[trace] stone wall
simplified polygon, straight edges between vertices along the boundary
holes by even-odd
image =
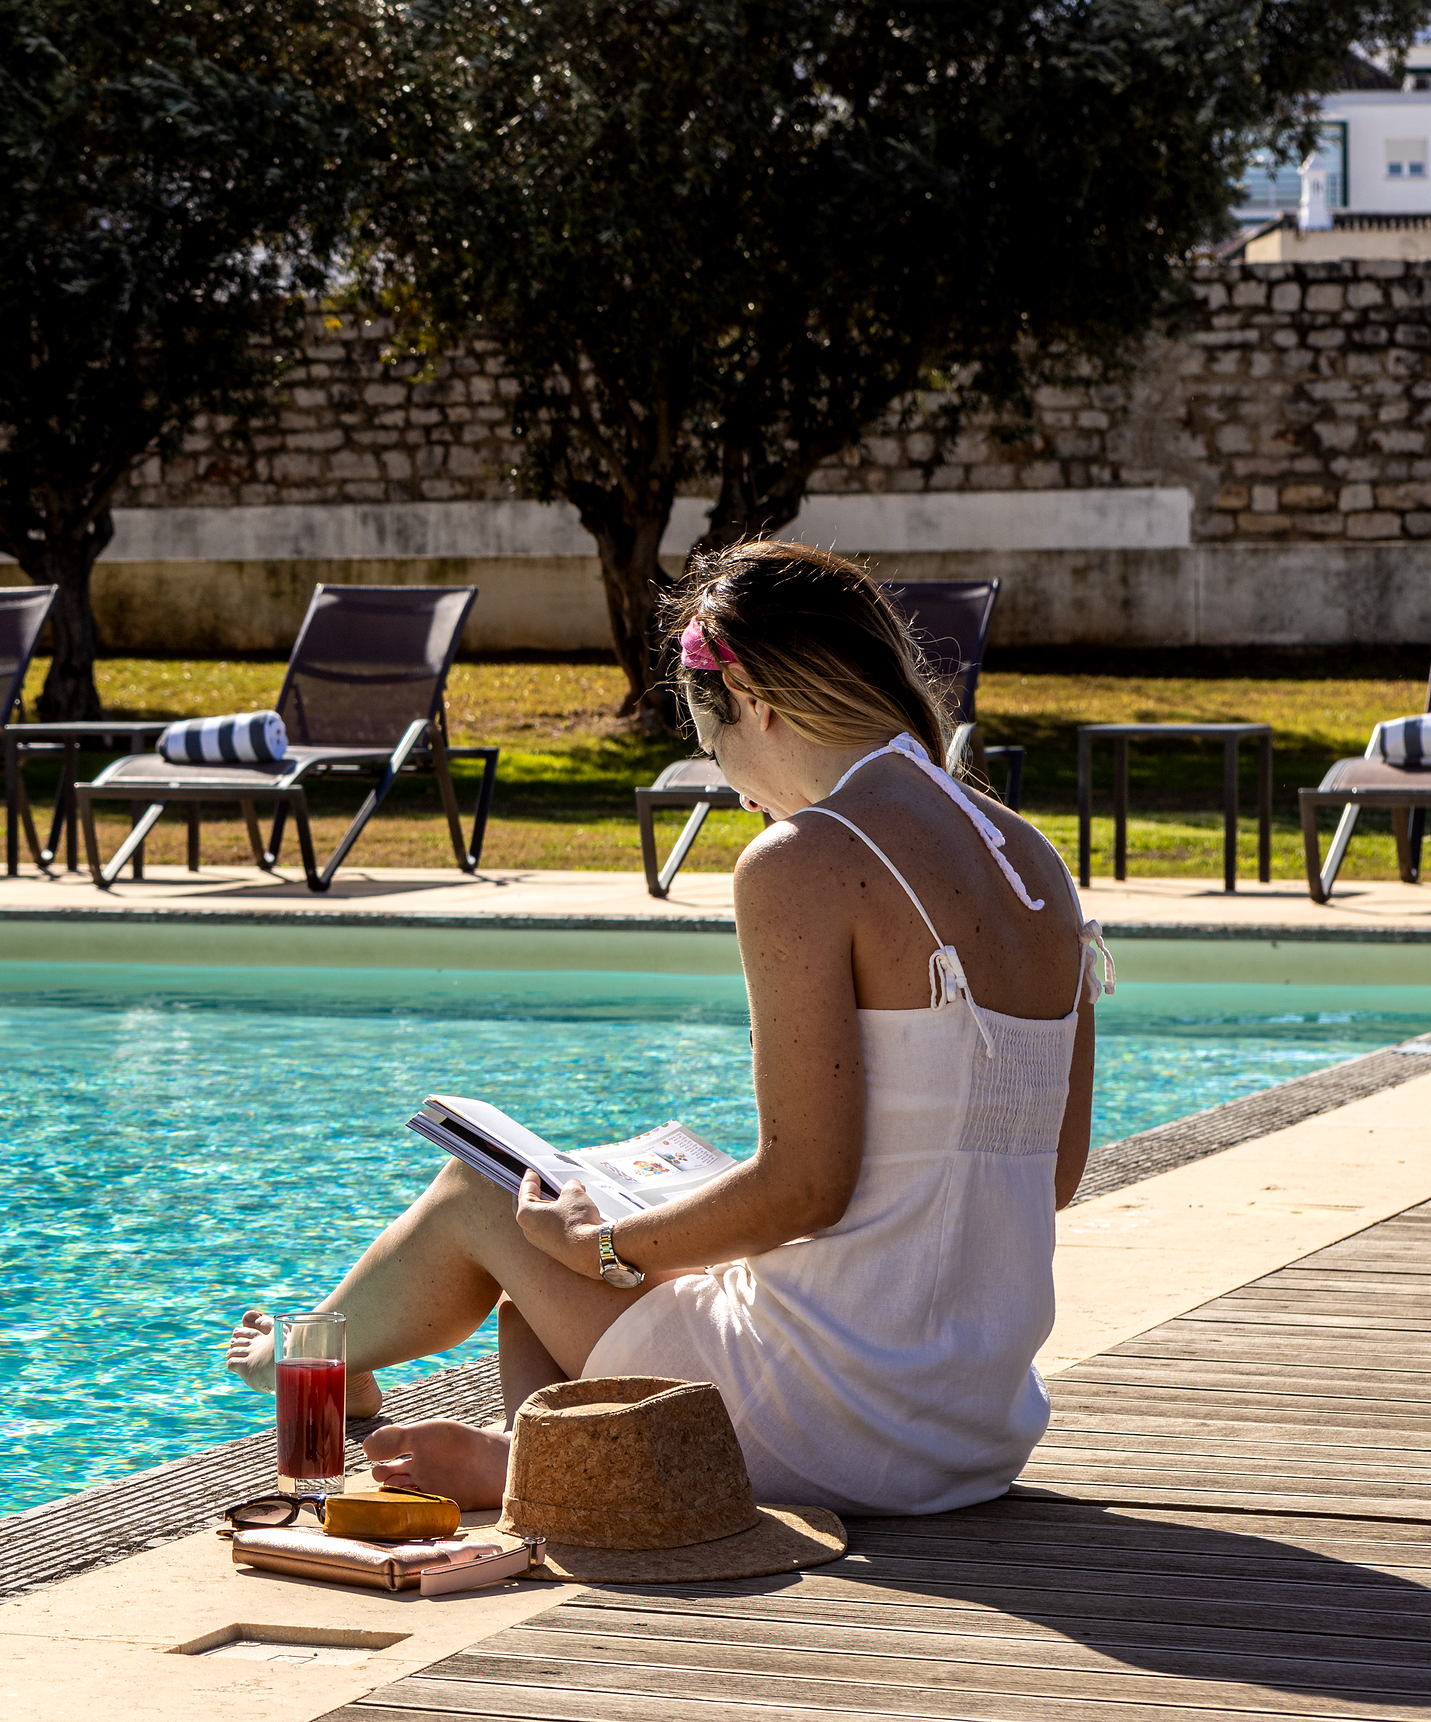
[[[978,422],[941,450],[929,422],[937,397],[917,401],[909,423],[892,420],[813,476],[814,493],[1036,490],[1185,485],[1194,497],[1194,542],[1404,541],[1431,535],[1431,263],[1365,261],[1302,265],[1246,265],[1197,271],[1195,309],[1178,338],[1150,344],[1131,382],[1039,390],[1031,435],[1011,443]],[[272,423],[256,426],[247,445],[207,421],[197,425],[178,458],[146,463],[116,500],[117,507],[236,506],[288,503],[392,503],[515,498],[520,442],[511,433],[506,406],[514,387],[493,350],[476,345],[442,361],[431,381],[417,382],[413,362],[383,363],[384,323],[315,318],[307,357],[288,377]]]

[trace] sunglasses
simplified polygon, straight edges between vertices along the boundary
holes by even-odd
[[[299,1495],[276,1492],[224,1509],[223,1516],[234,1529],[286,1527],[296,1521],[301,1507],[310,1506],[321,1523],[325,1520],[327,1496],[322,1495]]]

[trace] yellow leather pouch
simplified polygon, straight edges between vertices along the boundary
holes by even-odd
[[[330,1536],[395,1541],[449,1536],[460,1528],[460,1508],[454,1500],[440,1496],[404,1490],[383,1488],[373,1491],[358,1491],[327,1497],[323,1530]]]

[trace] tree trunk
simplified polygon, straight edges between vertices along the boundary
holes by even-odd
[[[628,681],[628,694],[620,709],[623,715],[637,714],[643,730],[649,735],[678,729],[681,716],[673,688],[669,685],[657,634],[657,610],[661,597],[671,583],[659,561],[659,545],[669,518],[669,503],[661,513],[649,515],[632,524],[625,517],[613,518],[613,510],[596,507],[596,497],[572,497],[581,512],[582,523],[595,539],[600,559],[615,652]]]
[[[722,483],[706,532],[692,549],[692,554],[728,548],[751,536],[774,537],[797,515],[805,492],[805,481],[813,463],[806,461],[780,470],[777,483],[764,491],[755,476],[755,459],[749,450],[729,442],[722,450]]]
[[[49,615],[53,655],[38,706],[42,721],[70,722],[100,719],[103,715],[93,676],[99,641],[89,596],[94,561],[113,536],[112,516],[106,510],[83,536],[44,541],[21,565],[34,583],[59,587]]]

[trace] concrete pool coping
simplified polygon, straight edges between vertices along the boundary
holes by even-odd
[[[429,1604],[409,1597],[349,1591],[239,1571],[210,1530],[198,1530],[120,1561],[0,1602],[1,1695],[14,1722],[55,1722],[113,1708],[116,1692],[144,1695],[128,1713],[164,1722],[189,1722],[199,1710],[215,1719],[265,1717],[280,1722],[309,1722],[399,1676],[547,1608],[557,1598],[547,1586],[517,1583],[494,1593]],[[1059,1216],[1059,1321],[1039,1360],[1052,1374],[1420,1202],[1431,1193],[1431,1166],[1425,1124],[1431,1093],[1431,1071],[1408,1082],[1086,1202]],[[238,1622],[343,1633],[378,1631],[411,1635],[350,1668],[312,1667],[159,1654]],[[197,1466],[210,1456],[199,1455],[168,1470]]]
[[[193,875],[178,867],[151,867],[143,881],[120,879],[110,891],[99,891],[86,874],[43,874],[27,865],[15,879],[0,879],[0,920],[73,916],[97,923],[139,915],[169,920],[178,917],[251,924],[258,918],[327,926],[487,927],[494,930],[658,931],[707,934],[734,930],[732,874],[682,872],[664,901],[651,898],[638,872],[490,869],[469,878],[451,869],[344,869],[327,895],[313,895],[288,869],[272,876],[252,867],[208,867]],[[1099,878],[1082,895],[1086,911],[1120,939],[1173,938],[1401,943],[1431,942],[1431,892],[1396,881],[1346,881],[1325,906],[1312,903],[1303,884],[1242,882],[1232,895],[1201,879],[1137,879],[1121,883]]]

